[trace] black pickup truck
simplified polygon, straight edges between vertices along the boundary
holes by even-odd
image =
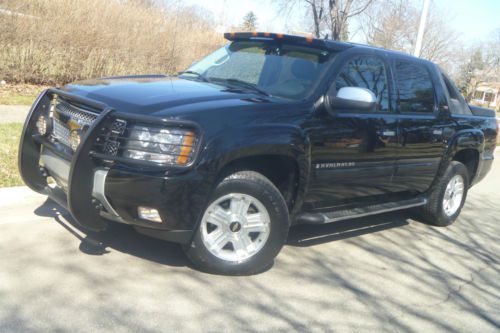
[[[291,225],[301,223],[320,224],[401,209],[415,208],[422,220],[437,226],[448,226],[458,217],[469,188],[484,177],[492,166],[498,128],[494,112],[468,106],[448,77],[433,63],[396,52],[360,45],[271,33],[227,33],[229,43],[176,76],[154,75],[104,78],[79,82],[43,92],[32,107],[23,130],[19,154],[19,169],[26,184],[34,190],[45,194],[68,209],[78,224],[92,231],[104,230],[110,221],[132,225],[139,233],[182,244],[188,257],[202,270],[225,274],[253,274],[269,267],[285,242]]]

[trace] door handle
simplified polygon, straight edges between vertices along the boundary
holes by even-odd
[[[379,132],[380,137],[381,136],[388,137],[392,137],[396,136],[396,132],[394,131],[386,130],[388,131],[383,131]]]

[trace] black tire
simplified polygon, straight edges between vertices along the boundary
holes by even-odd
[[[249,195],[257,199],[263,204],[266,209],[270,219],[270,230],[268,238],[261,250],[246,260],[235,262],[224,260],[216,256],[209,251],[202,240],[201,227],[198,228],[191,244],[184,247],[185,254],[195,266],[203,271],[216,274],[233,275],[248,275],[260,273],[272,265],[275,258],[283,246],[287,237],[290,224],[288,209],[284,199],[278,189],[274,186],[272,182],[261,174],[253,171],[239,171],[228,176],[219,183],[212,194],[210,201],[207,207],[219,198],[232,193],[240,193]]]
[[[419,215],[422,219],[422,220],[428,224],[442,227],[450,225],[456,220],[460,213],[466,199],[469,185],[469,176],[467,168],[461,163],[456,161],[452,161],[434,189],[428,199],[428,203],[419,209]],[[455,213],[451,215],[447,215],[443,207],[443,201],[446,189],[449,182],[455,175],[460,175],[463,179],[464,183],[463,196],[459,206]]]

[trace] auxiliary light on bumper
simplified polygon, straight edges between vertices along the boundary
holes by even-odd
[[[37,128],[39,134],[43,136],[44,135],[47,133],[47,121],[45,116],[41,115],[37,120],[36,124],[36,128]]]
[[[150,221],[158,223],[162,223],[162,220],[159,213],[157,209],[152,208],[148,207],[139,206],[138,209],[138,214],[139,218]]]

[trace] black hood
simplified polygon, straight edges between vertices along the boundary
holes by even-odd
[[[220,85],[175,77],[159,76],[133,76],[81,81],[66,85],[63,89],[71,93],[89,98],[106,104],[114,108],[118,111],[169,117],[177,117],[187,113],[196,112],[218,108],[243,108],[262,104],[266,104],[268,108],[273,104],[283,104],[285,100],[255,94],[250,91],[235,90]]]

